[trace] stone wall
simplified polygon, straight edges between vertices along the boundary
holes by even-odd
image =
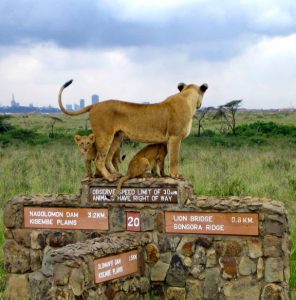
[[[170,179],[151,179],[147,180],[129,180],[128,187],[178,187],[178,203],[128,203],[115,203],[95,202],[90,200],[91,187],[114,187],[114,185],[100,180],[86,181],[82,182],[80,195],[52,195],[18,196],[7,203],[4,213],[5,233],[6,240],[4,246],[5,268],[9,274],[5,294],[6,299],[140,299],[250,299],[289,299],[290,257],[291,242],[286,209],[281,202],[249,197],[245,198],[198,197],[193,194],[190,184]],[[229,213],[257,213],[259,218],[259,236],[208,235],[202,234],[167,233],[165,226],[165,211]],[[24,207],[60,207],[107,208],[109,212],[109,230],[90,230],[42,229],[24,228]],[[134,274],[97,284],[94,275],[94,260],[128,251],[133,249],[138,249],[138,271]],[[128,232],[126,225],[126,212],[140,212],[141,223],[139,232]]]

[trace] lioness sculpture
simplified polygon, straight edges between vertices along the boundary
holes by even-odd
[[[115,100],[110,100],[87,106],[77,111],[69,111],[65,109],[62,103],[62,91],[73,82],[70,80],[61,87],[58,98],[60,109],[66,114],[74,116],[89,112],[89,118],[96,140],[97,155],[95,162],[97,168],[108,181],[114,181],[117,177],[117,173],[109,172],[106,168],[111,162],[113,156],[118,147],[118,139],[115,135],[119,132],[123,132],[129,139],[146,143],[167,143],[168,147],[170,174],[171,177],[178,178],[181,176],[179,172],[179,157],[181,141],[190,134],[192,123],[192,119],[197,109],[201,106],[204,93],[208,88],[207,84],[198,85],[192,84],[187,85],[183,83],[177,85],[180,93],[170,96],[161,103],[153,104],[141,104],[131,103]]]

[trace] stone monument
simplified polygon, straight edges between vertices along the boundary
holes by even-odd
[[[5,299],[88,299],[92,300],[123,299],[242,299],[289,299],[290,256],[291,244],[287,212],[282,203],[266,199],[230,197],[199,197],[194,195],[191,185],[186,181],[167,178],[130,179],[122,189],[119,198],[111,200],[117,184],[100,179],[86,180],[81,183],[80,195],[51,195],[17,196],[7,203],[4,214],[5,231],[4,258],[8,277],[5,293]]]

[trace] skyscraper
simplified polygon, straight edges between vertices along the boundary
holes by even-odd
[[[66,109],[71,111],[72,109],[73,111],[72,105],[73,104],[66,104]]]
[[[14,93],[13,95],[12,93],[11,107],[15,107],[20,106],[18,102],[15,101]]]
[[[99,102],[99,96],[95,94],[93,95],[92,96],[92,104],[95,104]]]
[[[85,106],[85,100],[84,99],[80,99],[80,108],[84,108]]]

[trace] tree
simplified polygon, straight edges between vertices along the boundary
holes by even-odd
[[[228,127],[232,132],[233,135],[236,135],[236,113],[238,109],[238,108],[243,100],[233,100],[231,101],[218,107],[216,114],[214,115],[214,119],[220,119],[218,118],[224,119]]]
[[[63,120],[57,117],[51,116],[50,117],[52,121],[50,125],[51,127],[51,133],[50,131],[49,136],[50,138],[54,137],[54,126],[57,121],[59,122],[63,122]]]
[[[202,123],[203,119],[204,120],[207,113],[213,110],[215,110],[215,108],[213,107],[207,107],[200,110],[200,114],[199,115],[198,110],[194,117],[196,120],[197,118],[198,124],[198,131],[197,136],[200,136],[201,132],[201,129],[204,129]]]

